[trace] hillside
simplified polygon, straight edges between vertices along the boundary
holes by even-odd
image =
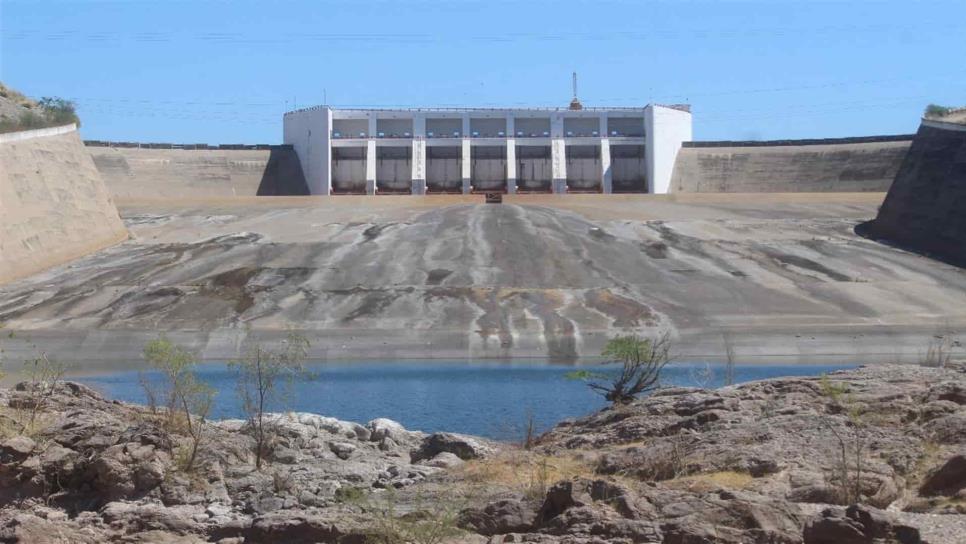
[[[73,124],[79,126],[80,122],[73,103],[67,100],[56,98],[43,98],[38,102],[5,85],[0,82],[0,133],[4,133],[43,128],[62,126]]]

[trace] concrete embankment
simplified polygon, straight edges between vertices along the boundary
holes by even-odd
[[[92,141],[87,143],[87,148],[113,196],[122,200],[148,200],[157,199],[249,196],[306,195],[308,191],[300,164],[294,150],[288,146],[177,146],[158,144],[119,144]]]
[[[677,157],[671,185],[672,192],[723,192],[746,193],[775,192],[882,192],[887,191],[900,166],[911,142],[911,135],[815,140],[796,140],[749,142],[686,142]]]
[[[73,125],[0,135],[0,283],[27,276],[51,266],[58,265],[117,243],[127,238],[127,231],[98,172]]]
[[[245,198],[121,206],[136,240],[0,288],[0,320],[20,339],[3,343],[11,361],[31,356],[31,343],[89,370],[112,361],[127,369],[159,330],[211,360],[234,358],[247,339],[277,339],[293,328],[311,339],[313,359],[485,358],[547,357],[560,362],[598,354],[609,336],[673,332],[680,360],[721,360],[730,340],[740,361],[770,363],[836,363],[918,361],[938,335],[947,337],[960,358],[966,329],[966,271],[855,236],[854,225],[875,215],[882,193],[720,194],[626,195],[618,201],[606,195],[508,195],[502,205],[482,204],[482,196],[315,197]]]
[[[966,267],[966,124],[924,120],[875,220],[860,226],[858,231],[871,237],[888,240],[906,248],[940,258]]]

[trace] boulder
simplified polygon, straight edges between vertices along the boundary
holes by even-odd
[[[28,437],[24,436],[15,436],[0,442],[0,462],[5,463],[15,463],[22,462],[33,453],[37,446],[35,441]]]
[[[432,458],[418,462],[419,464],[435,468],[448,469],[457,467],[465,463],[465,462],[456,455],[449,452],[441,452]]]
[[[949,458],[941,465],[935,468],[928,473],[920,487],[919,491],[922,496],[933,496],[937,495],[954,496],[966,487],[966,454],[960,453]]]
[[[585,506],[592,503],[593,499],[590,494],[576,486],[574,482],[570,481],[562,481],[551,486],[546,495],[537,517],[537,523],[542,525],[572,508]]]
[[[927,401],[949,401],[959,405],[966,405],[966,386],[960,383],[952,382],[944,382],[933,386],[929,389],[926,397]]]
[[[424,438],[419,448],[412,456],[413,462],[431,459],[444,452],[451,453],[463,460],[480,459],[488,456],[495,452],[495,447],[478,438],[455,433],[435,433]]]
[[[367,423],[366,427],[370,433],[369,441],[378,442],[388,438],[398,443],[405,442],[412,435],[401,424],[393,420],[384,418],[378,418]]]
[[[922,540],[917,529],[898,523],[893,516],[883,511],[862,505],[853,505],[845,509],[835,508],[826,509],[806,523],[803,533],[803,544],[920,544]]]
[[[458,520],[458,527],[487,536],[517,532],[526,532],[532,529],[537,518],[537,509],[533,504],[520,499],[506,499],[489,503],[484,508],[471,508],[463,510],[460,514]]]

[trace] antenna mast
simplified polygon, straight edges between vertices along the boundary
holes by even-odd
[[[573,97],[569,107],[572,110],[582,110],[582,105],[577,96],[577,73],[574,71],[572,74],[572,79]]]

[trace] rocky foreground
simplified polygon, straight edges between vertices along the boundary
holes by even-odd
[[[28,384],[0,392],[0,536],[2,542],[107,542],[336,543],[549,542],[735,543],[966,543],[966,366],[942,369],[906,366],[864,368],[823,377],[768,380],[714,390],[667,389],[631,405],[562,424],[537,439],[530,449],[449,433],[423,434],[381,418],[363,425],[310,414],[277,415],[278,433],[269,463],[255,470],[252,441],[242,421],[212,423],[195,467],[184,469],[188,437],[161,424],[161,418],[142,407],[109,401],[82,385],[65,383],[39,405]],[[34,422],[22,431],[25,415]]]

